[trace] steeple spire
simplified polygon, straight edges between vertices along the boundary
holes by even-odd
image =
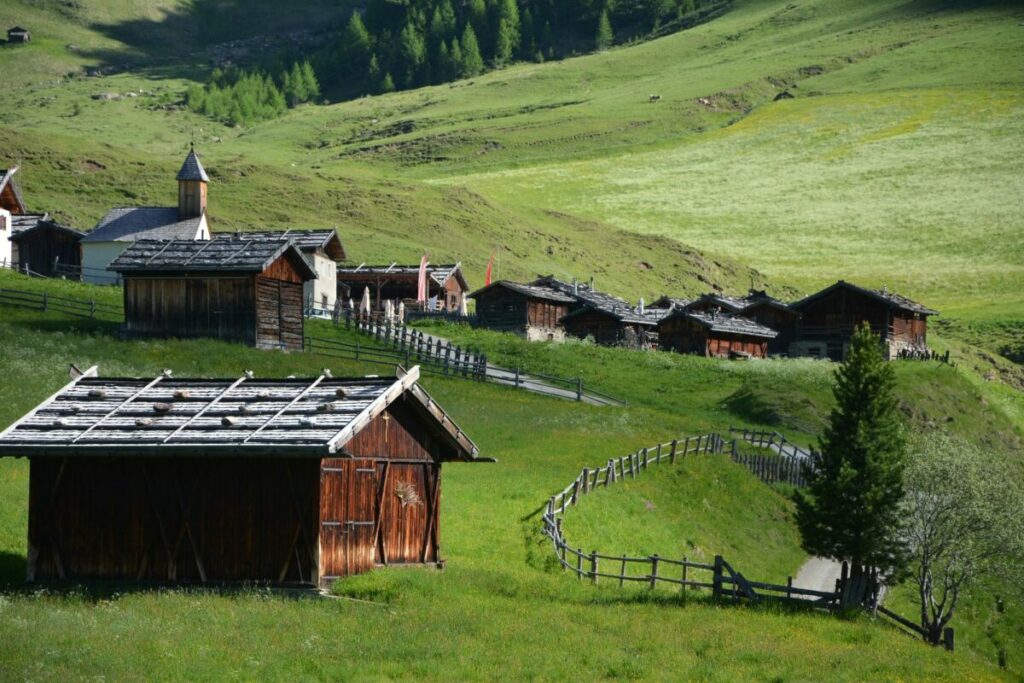
[[[179,217],[185,218],[202,216],[206,212],[207,198],[207,186],[209,179],[194,149],[194,140],[190,145],[190,151],[176,177],[179,185]]]

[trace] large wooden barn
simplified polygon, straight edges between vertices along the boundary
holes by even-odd
[[[50,220],[39,220],[33,227],[19,231],[9,238],[12,243],[12,267],[48,277],[69,276],[76,279],[80,276],[81,256],[81,243],[84,233],[62,225]]]
[[[741,316],[714,311],[696,311],[686,309],[673,311],[659,322],[659,342],[662,350],[696,354],[711,357],[765,358],[768,354],[768,343],[777,335],[775,331]]]
[[[796,339],[791,345],[790,356],[806,356],[844,360],[855,327],[866,321],[875,333],[879,335],[887,358],[896,358],[902,353],[927,354],[927,318],[939,312],[885,289],[880,291],[867,289],[841,280],[836,283],[791,305],[802,316],[797,326]]]
[[[370,291],[373,310],[384,311],[384,301],[404,302],[408,308],[416,307],[419,271],[419,266],[391,264],[392,265],[361,265],[352,267],[337,267],[337,277],[339,296],[353,298],[358,302],[367,287]],[[444,265],[428,265],[426,270],[428,304],[432,304],[434,310],[455,313],[459,312],[469,292],[469,286],[462,272],[460,263]]]
[[[303,349],[304,339],[303,284],[316,276],[315,271],[290,240],[237,239],[223,237],[208,241],[180,240],[143,240],[132,243],[109,267],[122,275],[124,282],[125,332],[130,335],[188,338],[208,337],[241,342],[263,348]]]
[[[531,341],[563,341],[566,333],[560,319],[568,314],[570,306],[576,299],[548,287],[527,285],[501,280],[476,291],[469,296],[476,301],[476,313],[479,326],[498,331],[513,332],[524,336]]]
[[[174,379],[168,371],[154,379],[99,379],[93,367],[0,434],[0,455],[30,458],[27,580],[106,580],[219,584],[234,582],[319,585],[378,566],[439,563],[441,463],[476,460],[477,447],[417,383],[418,367],[391,379],[341,379],[323,375],[314,379],[260,380],[248,373],[236,380]]]

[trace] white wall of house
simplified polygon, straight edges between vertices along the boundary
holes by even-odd
[[[0,267],[10,267],[12,260],[12,243],[10,239],[12,232],[12,220],[11,213],[4,209],[0,209]]]
[[[307,253],[303,254],[311,260],[317,275],[317,279],[308,281],[304,285],[304,296],[307,303],[311,302],[313,306],[319,308],[332,309],[335,305],[337,294],[337,263],[331,259],[323,252],[319,250],[313,254]]]
[[[116,273],[107,271],[107,266],[133,243],[128,241],[98,241],[94,242],[82,242],[82,281],[94,284],[117,284],[120,280],[120,276]]]

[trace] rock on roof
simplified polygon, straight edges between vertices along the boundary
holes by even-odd
[[[470,298],[474,298],[483,292],[488,291],[494,288],[503,288],[522,295],[529,298],[538,299],[559,303],[573,303],[575,299],[554,289],[547,287],[523,284],[504,280],[499,280],[470,294]]]
[[[37,230],[41,230],[50,229],[65,233],[79,240],[86,234],[80,231],[44,218],[35,222],[32,227],[14,231],[10,239],[13,241],[18,241],[27,237]]]
[[[12,215],[12,236],[31,229],[35,228],[40,222],[47,221],[50,216],[46,213],[41,214],[20,214]]]
[[[339,266],[337,271],[339,281],[372,279],[377,277],[390,278],[398,280],[418,279],[419,265],[370,265],[362,264],[356,267],[346,266]],[[439,285],[443,287],[451,277],[456,277],[463,289],[468,291],[469,287],[461,269],[461,263],[432,265],[428,263],[427,274],[429,278]]]
[[[209,182],[209,178],[206,173],[198,157],[193,148],[187,156],[183,164],[176,177],[177,180],[182,181],[196,180],[198,181]]]
[[[250,231],[233,233],[236,238],[243,239],[269,239],[273,240],[285,237],[292,240],[295,245],[302,251],[314,251],[322,248],[334,261],[343,261],[346,257],[342,244],[335,229],[287,229],[275,231]]]
[[[127,248],[108,266],[108,270],[121,273],[165,272],[237,272],[248,273],[261,272],[276,260],[290,251],[296,266],[307,279],[316,279],[316,272],[290,240],[248,240],[222,237],[207,241],[183,240],[138,240]]]
[[[897,309],[904,310],[923,315],[938,315],[938,311],[927,307],[899,294],[885,290],[874,290],[865,288],[840,280],[834,284],[818,292],[791,304],[792,308],[798,309],[838,288],[845,288],[877,300]]]
[[[588,304],[571,312],[561,319],[568,320],[586,313],[595,312],[611,317],[624,323],[644,325],[654,327],[667,314],[667,310],[659,308],[653,309],[646,309],[642,313],[637,309],[629,306],[611,307],[602,307]]]
[[[178,209],[174,207],[124,207],[111,209],[85,238],[83,242],[114,241],[132,241],[144,239],[160,239],[169,240],[184,239],[191,240],[196,238],[202,221],[201,217],[180,218]]]
[[[759,337],[771,339],[779,335],[777,331],[740,315],[725,313],[717,313],[709,311],[695,311],[683,309],[675,311],[667,316],[665,320],[683,317],[697,322],[712,332],[717,332]]]
[[[692,309],[707,304],[714,306],[726,311],[733,312],[737,312],[745,308],[747,304],[746,300],[713,292],[704,294],[686,304],[683,308]]]
[[[407,396],[425,419],[433,421],[450,449],[459,459],[473,460],[479,449],[418,384],[418,366],[391,379],[367,378],[332,378],[327,375],[308,379],[253,379],[250,372],[239,379],[174,379],[168,371],[154,379],[100,379],[94,366],[0,434],[0,455],[19,456],[298,456],[321,457],[343,455],[343,447],[390,404]]]

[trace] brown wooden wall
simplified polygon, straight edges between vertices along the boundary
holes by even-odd
[[[624,326],[622,322],[606,314],[595,311],[588,311],[567,319],[563,323],[568,334],[581,338],[592,336],[598,344],[612,345],[618,343],[624,336]]]
[[[476,296],[476,312],[480,325],[489,329],[525,333],[529,326],[556,329],[562,327],[561,320],[568,312],[568,304],[529,298],[519,293],[500,287],[495,287]]]
[[[285,348],[299,350],[303,349],[304,328],[303,305],[303,284],[273,279],[265,277],[257,277],[255,282],[256,298],[256,345],[265,348]]]
[[[14,181],[12,180],[5,185],[2,192],[0,192],[0,208],[6,209],[13,215],[20,215],[24,213],[24,207],[19,203],[13,187]]]
[[[927,345],[927,319],[918,314],[914,314],[908,311],[893,311],[891,319],[891,338],[895,341],[922,347]]]
[[[783,354],[788,353],[789,345],[794,339],[799,315],[793,311],[788,311],[767,303],[762,303],[750,307],[744,310],[743,316],[778,332],[776,337],[768,341],[768,351],[772,354]]]
[[[707,341],[707,355],[713,357],[729,358],[732,353],[746,354],[754,358],[766,358],[768,353],[768,344],[766,339],[746,336],[716,333],[711,332]]]
[[[252,277],[147,278],[127,275],[124,285],[125,319],[128,331],[135,334],[184,338],[209,337],[252,344],[256,341],[256,324],[253,304],[254,294]]]
[[[316,542],[317,538],[319,463],[318,459],[214,458],[32,458],[30,469],[28,579],[33,580],[56,579],[105,579],[211,583],[237,581],[318,583]]]
[[[707,331],[705,327],[697,322],[682,316],[662,319],[659,325],[659,343],[662,350],[703,355],[707,354]]]
[[[31,271],[47,276],[51,276],[61,271],[55,269],[55,261],[64,266],[76,267],[81,265],[81,237],[61,230],[42,227],[33,230],[15,240],[18,247],[18,265],[23,268],[27,265]]]

